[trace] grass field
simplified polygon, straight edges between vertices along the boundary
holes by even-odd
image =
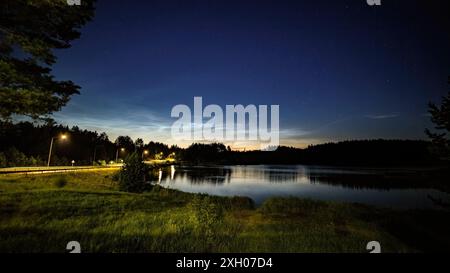
[[[450,212],[442,210],[423,210],[399,211],[375,208],[363,205],[313,201],[294,198],[271,198],[256,209],[248,198],[227,198],[185,193],[156,186],[149,192],[142,194],[120,193],[113,179],[113,171],[104,171],[31,176],[9,175],[0,176],[0,252],[67,252],[66,245],[68,241],[79,241],[83,252],[367,252],[366,245],[369,241],[380,241],[383,252],[449,251],[450,247]]]

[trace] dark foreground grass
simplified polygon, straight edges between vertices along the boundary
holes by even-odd
[[[0,176],[0,252],[66,252],[66,244],[70,241],[80,241],[83,252],[366,252],[366,243],[375,240],[381,242],[383,252],[447,251],[450,246],[450,213],[445,211],[399,211],[375,208],[362,205],[313,201],[294,198],[271,198],[256,209],[248,198],[229,198],[192,194],[156,187],[152,191],[142,194],[133,194],[118,192],[115,182],[111,179],[114,173],[107,171],[59,175],[21,176]]]

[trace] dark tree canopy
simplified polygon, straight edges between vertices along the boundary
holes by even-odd
[[[427,134],[441,151],[444,155],[448,156],[450,147],[450,91],[445,98],[444,96],[442,99],[441,105],[439,106],[433,103],[429,103],[429,112],[431,115],[431,119],[435,126],[436,132],[432,132],[427,129],[426,132]],[[449,85],[450,83],[450,76],[449,78]]]
[[[135,145],[131,137],[127,136],[118,136],[115,142],[116,147],[123,148],[125,149],[127,153],[133,152],[135,149]]]
[[[134,143],[137,150],[140,151],[142,150],[144,146],[144,142],[143,139],[139,138],[138,137],[135,141],[135,143]]]
[[[80,87],[70,81],[57,81],[52,74],[51,66],[57,61],[53,49],[63,49],[71,47],[70,42],[80,37],[79,29],[89,21],[94,15],[94,0],[81,0],[81,6],[69,6],[66,0],[1,0],[0,5],[0,119],[7,120],[13,115],[25,115],[36,119],[46,117],[55,111],[59,111],[69,101],[71,96],[79,93]]]

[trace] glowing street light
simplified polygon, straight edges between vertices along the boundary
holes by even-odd
[[[118,162],[119,148],[122,153],[123,152],[125,151],[125,148],[121,147],[123,148],[120,148],[118,146],[116,153],[116,163],[118,163]]]
[[[144,150],[142,153],[142,159],[144,159],[144,156],[149,154],[149,151],[148,150]]]
[[[48,161],[47,165],[48,167],[50,166],[51,158],[52,153],[53,145],[54,140],[60,138],[58,139],[65,140],[67,139],[67,135],[63,134],[62,135],[54,137],[51,138],[51,141],[49,150]]]

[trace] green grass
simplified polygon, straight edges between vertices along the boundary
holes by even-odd
[[[134,194],[119,192],[111,171],[71,173],[63,175],[47,175],[25,176],[16,175],[0,176],[0,252],[66,252],[65,248],[68,241],[80,241],[83,252],[365,252],[367,242],[375,240],[381,242],[383,252],[446,251],[449,247],[450,213],[445,211],[395,211],[354,204],[323,202],[293,198],[271,198],[256,209],[248,198],[228,198],[193,194],[157,187],[143,194]]]

